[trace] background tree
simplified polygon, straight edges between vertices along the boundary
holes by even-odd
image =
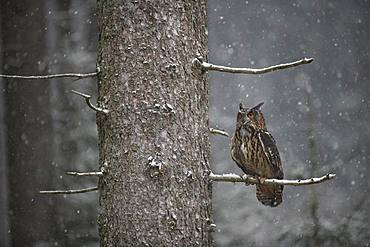
[[[25,246],[33,241],[33,235],[38,239],[43,239],[47,231],[56,231],[55,218],[55,208],[48,206],[48,204],[54,205],[54,202],[44,197],[39,197],[35,204],[35,195],[26,189],[31,185],[36,189],[46,185],[52,186],[53,182],[50,176],[43,176],[53,171],[52,162],[53,146],[48,144],[48,140],[52,131],[52,126],[49,97],[51,85],[43,81],[39,81],[31,84],[13,80],[5,85],[6,116],[4,120],[6,124],[7,163],[12,165],[7,166],[9,191],[8,198],[10,232],[21,237],[12,239],[12,246]],[[47,71],[45,62],[46,50],[42,49],[45,38],[45,32],[35,32],[43,22],[43,13],[42,4],[14,2],[1,2],[2,20],[2,31],[7,34],[2,36],[4,69],[5,73],[16,74],[20,68],[25,73],[43,72]],[[21,44],[24,36],[41,42],[35,44],[37,49],[29,50],[29,45]],[[33,7],[36,14],[33,22],[29,22],[26,17],[28,10]],[[25,17],[13,23],[8,21],[15,12],[21,13]],[[37,222],[33,221],[33,215],[37,215],[41,219]],[[10,28],[18,25],[25,28],[20,29]]]
[[[57,244],[61,246],[81,246],[99,242],[96,223],[97,211],[97,193],[92,193],[68,198],[64,197],[38,195],[38,191],[50,188],[77,188],[97,183],[97,178],[78,180],[65,177],[65,171],[72,169],[94,169],[97,165],[97,134],[94,114],[79,97],[69,93],[72,88],[91,93],[96,91],[95,81],[90,79],[81,80],[76,84],[72,84],[70,79],[62,79],[47,80],[29,80],[1,79],[1,111],[0,150],[1,156],[0,161],[1,175],[6,176],[6,180],[0,179],[0,188],[6,190],[0,196],[8,210],[4,212],[5,217],[0,216],[0,226],[7,222],[5,216],[8,215],[8,223],[0,233],[9,240],[1,239],[0,246],[51,246]],[[0,13],[2,26],[0,35],[1,43],[2,73],[17,74],[48,74],[74,70],[79,72],[95,70],[97,33],[95,18],[95,1],[85,1],[83,5],[78,1],[36,1],[26,2],[17,1],[1,1]]]

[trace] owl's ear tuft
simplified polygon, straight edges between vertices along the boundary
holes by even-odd
[[[243,110],[243,104],[241,102],[239,105],[239,110]]]
[[[260,109],[264,103],[265,102],[262,102],[260,103],[254,107],[253,108],[253,109],[260,110]]]

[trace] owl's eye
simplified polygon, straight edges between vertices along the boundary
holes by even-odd
[[[251,118],[253,115],[253,113],[252,112],[248,112],[247,115],[247,116]]]

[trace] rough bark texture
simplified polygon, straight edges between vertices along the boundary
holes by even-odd
[[[100,164],[105,174],[100,180],[100,208],[99,224],[102,246],[211,246],[210,231],[210,189],[205,171],[209,169],[208,110],[208,87],[206,76],[199,71],[192,68],[191,61],[198,53],[205,57],[207,40],[206,25],[206,1],[107,1],[99,0],[98,5],[98,13],[100,32],[98,55],[98,64],[102,71],[99,77],[99,102],[101,106],[110,110],[108,115],[98,114]]]

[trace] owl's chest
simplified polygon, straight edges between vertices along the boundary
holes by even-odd
[[[247,132],[245,129],[245,133],[241,132],[239,136],[240,137],[235,144],[235,150],[234,152],[240,162],[248,172],[250,174],[255,174],[263,176],[269,173],[267,163],[268,163],[261,144],[256,133]]]
[[[245,158],[248,163],[258,165],[259,163],[263,163],[264,159],[264,157],[262,147],[258,139],[255,135],[253,135],[247,140],[242,142],[240,148]]]

